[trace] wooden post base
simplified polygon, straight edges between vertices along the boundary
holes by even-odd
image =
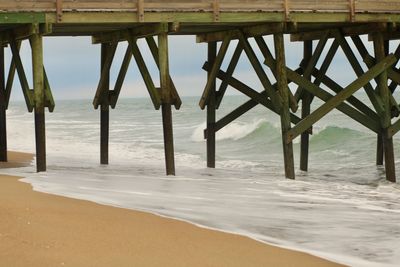
[[[37,172],[42,172],[46,171],[46,145],[45,124],[45,117],[44,108],[39,110],[35,109],[35,115],[34,113],[35,123],[35,129],[36,151],[36,160]]]
[[[381,166],[383,165],[384,161],[384,151],[383,142],[383,138],[382,134],[378,134],[377,137],[377,141],[376,158],[376,165]]]
[[[6,162],[7,160],[7,140],[6,121],[6,111],[5,107],[0,107],[0,161],[2,162]]]
[[[100,116],[100,163],[106,166],[109,162],[109,110],[109,106],[107,105],[101,105]]]
[[[391,182],[396,182],[395,163],[394,154],[393,139],[391,138],[384,138],[383,142],[385,159],[385,163],[386,179]]]
[[[172,115],[171,104],[163,103],[162,106],[162,116],[163,124],[164,144],[165,158],[166,170],[166,174],[169,175],[175,175],[175,171],[174,150],[173,134],[172,119]]]

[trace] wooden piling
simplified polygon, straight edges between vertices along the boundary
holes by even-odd
[[[46,148],[45,125],[45,93],[44,82],[43,59],[43,43],[42,36],[38,34],[31,35],[32,60],[33,80],[33,84],[35,104],[34,112],[35,124],[36,155],[37,172],[46,171]]]
[[[378,133],[377,136],[377,140],[376,157],[376,165],[381,166],[383,165],[384,161],[384,153],[383,142],[383,138],[382,133]]]
[[[216,83],[215,78],[211,84],[211,88],[207,104],[207,136],[206,134],[207,142],[207,168],[215,168],[215,163],[216,143],[215,137],[216,131],[215,133],[216,111]],[[217,42],[209,42],[208,45],[208,60],[209,64],[213,65],[216,58]],[[208,79],[211,79],[210,71],[208,71]]]
[[[162,107],[163,135],[164,133],[164,148],[165,154],[166,174],[169,175],[175,175],[174,147],[173,138],[172,113],[171,106],[172,99],[171,94],[171,85],[169,72],[168,51],[168,33],[160,33],[158,36],[159,58],[160,82],[161,89]]]
[[[0,161],[5,162],[7,161],[7,140],[6,119],[6,109],[7,105],[6,101],[5,84],[5,75],[4,54],[4,48],[0,46]]]
[[[376,159],[376,165],[381,166],[383,165],[384,161],[384,140],[383,135],[382,133],[378,133],[377,136],[377,140]],[[384,49],[385,55],[388,55],[389,51],[389,42],[388,40],[384,40]]]
[[[293,145],[291,141],[287,143],[287,136],[288,132],[291,128],[290,114],[289,105],[289,90],[287,78],[285,58],[284,38],[282,33],[277,33],[279,34],[274,34],[274,41],[276,58],[276,62],[277,86],[282,102],[280,115],[281,119],[282,138],[285,170],[285,177],[291,179],[295,179],[294,163],[293,152]]]
[[[387,71],[383,71],[376,79],[377,83],[377,89],[383,103],[384,111],[381,117],[383,150],[385,163],[386,179],[392,182],[396,182],[393,140],[391,136],[389,138],[388,129],[391,125],[391,112],[390,97],[391,93],[388,87],[388,82]],[[382,33],[377,33],[373,36],[375,56],[377,62],[381,61],[386,55],[387,49],[383,37]]]
[[[304,171],[308,171],[308,165],[309,143],[309,133],[310,132],[306,131],[301,134],[300,155],[300,170]],[[301,114],[302,118],[306,118],[310,113],[310,109],[312,100],[312,96],[311,94],[307,92],[303,92],[302,101],[302,110]],[[308,40],[304,41],[303,54],[305,64],[309,65],[308,64],[312,56],[312,41]],[[311,75],[304,77],[311,81]]]
[[[102,92],[105,92],[106,97],[102,96],[100,108],[100,163],[106,166],[109,162],[109,101],[108,97],[110,78],[110,74],[109,69],[105,74],[102,86],[105,88],[101,88]],[[107,53],[111,53],[110,49],[110,45],[106,43],[101,43],[101,74],[104,75],[103,71],[106,63]]]

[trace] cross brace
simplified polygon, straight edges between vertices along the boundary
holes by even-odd
[[[158,110],[161,106],[163,100],[158,88],[156,88],[141,52],[137,44],[137,38],[126,36],[128,42],[128,46],[125,53],[114,88],[114,89],[107,92],[103,84],[106,80],[112,64],[118,44],[118,42],[112,43],[111,48],[111,52],[107,53],[99,82],[93,102],[94,107],[97,109],[99,105],[105,102],[109,104],[112,108],[116,107],[117,102],[132,56],[134,57],[142,77],[154,106],[154,108]],[[147,36],[146,40],[150,49],[157,66],[159,69],[159,54],[157,45],[152,37]],[[171,77],[169,78],[171,89],[171,100],[177,109],[179,109],[182,103]]]
[[[10,46],[12,54],[12,58],[11,62],[5,90],[6,102],[6,107],[8,107],[10,97],[12,88],[16,70],[17,71],[28,111],[32,113],[35,106],[34,90],[30,88],[25,72],[20,55],[19,50],[21,45],[21,41],[14,39],[10,39]],[[54,112],[55,103],[52,95],[50,85],[46,73],[45,69],[43,67],[44,83],[44,94],[45,92],[44,106],[48,108],[50,112]]]
[[[311,126],[320,119],[333,109],[338,107],[343,104],[343,102],[370,81],[386,70],[388,68],[396,61],[396,57],[394,55],[390,55],[384,59],[373,67],[336,95],[327,100],[325,104],[324,104],[308,116],[301,121],[293,128],[289,131],[287,139],[288,143]],[[377,133],[379,129],[375,129]]]

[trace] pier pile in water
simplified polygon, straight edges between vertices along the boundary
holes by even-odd
[[[155,109],[161,109],[163,121],[166,168],[167,175],[175,175],[172,117],[172,106],[178,109],[182,103],[169,72],[168,35],[197,35],[198,42],[209,44],[207,59],[203,67],[209,75],[199,104],[202,109],[207,108],[207,128],[204,135],[207,140],[207,167],[215,167],[215,133],[260,103],[281,117],[282,138],[286,178],[295,179],[292,139],[301,136],[300,170],[308,170],[309,136],[312,132],[312,126],[332,110],[337,109],[377,134],[377,165],[385,165],[388,181],[396,182],[393,137],[400,129],[400,108],[393,94],[400,82],[400,70],[395,67],[400,57],[400,45],[395,51],[390,51],[390,41],[400,39],[400,2],[395,0],[382,2],[365,0],[314,1],[266,0],[243,1],[221,0],[199,1],[179,0],[95,1],[49,0],[25,1],[0,1],[0,81],[0,161],[7,161],[6,114],[15,73],[19,78],[28,110],[35,113],[37,171],[46,171],[45,106],[52,112],[55,106],[43,61],[43,36],[92,36],[93,44],[101,44],[101,73],[93,104],[96,109],[100,108],[101,120],[101,164],[108,164],[109,117],[110,107],[115,108],[132,56],[143,78]],[[343,51],[357,78],[344,88],[335,81],[338,77],[328,77],[327,71],[339,49]],[[249,97],[248,101],[217,121],[216,112],[229,86]],[[232,76],[241,56],[247,57],[262,86],[257,90]],[[303,59],[297,69],[289,69],[286,64],[285,41],[284,34],[290,34],[291,41],[304,43]],[[156,87],[137,41],[141,37],[145,39],[159,71],[160,84]],[[128,46],[115,84],[110,87],[110,70],[119,42],[127,42]],[[19,52],[21,44],[26,39],[31,45],[33,81],[29,86]],[[12,55],[7,80],[5,76],[4,50],[7,45],[11,49]],[[226,70],[221,69],[229,47],[234,43],[236,47]],[[372,104],[361,102],[354,94],[360,90],[364,90]],[[374,53],[370,54],[361,35],[368,35],[368,41],[373,43]],[[324,101],[316,110],[310,110],[314,97]],[[269,35],[273,36],[273,50],[263,37]],[[296,91],[289,90],[288,83],[295,83]],[[264,56],[262,61],[257,55],[258,50]],[[295,114],[301,104],[301,116]],[[266,73],[266,68],[270,69],[274,77]],[[222,81],[216,89],[217,79]]]

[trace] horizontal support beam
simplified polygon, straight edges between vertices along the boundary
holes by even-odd
[[[385,40],[396,40],[400,39],[400,32],[398,31],[385,31],[387,32],[383,32],[379,33],[382,34],[382,38]],[[375,34],[369,34],[368,36],[368,40],[371,41],[373,41],[374,35]]]
[[[8,29],[4,31],[0,31],[0,43],[4,45],[7,44],[11,43],[11,40],[18,40],[16,41],[28,39],[31,36],[36,34],[43,35],[47,35],[52,33],[52,24],[44,23],[46,24],[31,24],[23,26],[19,26],[15,28],[11,29]]]
[[[385,31],[387,27],[386,24],[380,23],[371,23],[365,24],[360,25],[350,26],[341,27],[341,30],[344,36],[348,36],[357,35],[367,34],[373,32],[378,32]],[[312,31],[299,33],[294,33],[290,35],[290,39],[292,42],[301,41],[314,40],[318,40],[324,37],[326,30],[329,30],[329,28],[325,30]],[[328,38],[335,38],[335,35],[332,33],[328,35]],[[337,27],[333,27],[330,29],[337,29]]]
[[[244,36],[249,37],[260,36],[267,35],[275,33],[283,32],[285,28],[285,23],[266,23],[268,24],[263,24],[252,26],[240,27],[240,32],[239,30],[228,30],[208,33],[202,34],[197,35],[196,40],[198,43],[207,42],[211,42],[222,41],[227,34],[231,35],[232,40],[239,39],[241,30]]]
[[[154,36],[161,33],[172,32],[176,31],[177,24],[167,23],[157,23],[155,24],[148,24],[135,27],[128,29],[102,33],[93,35],[92,38],[92,42],[93,44],[118,42],[125,41],[129,40],[129,38],[142,38],[150,36]]]

